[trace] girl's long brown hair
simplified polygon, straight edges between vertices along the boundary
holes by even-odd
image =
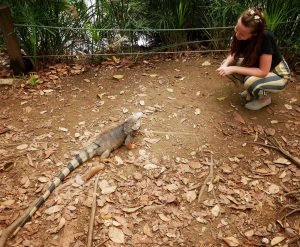
[[[240,41],[236,37],[234,33],[233,38],[231,45],[231,55],[233,55],[236,60],[240,57],[244,58],[242,66],[249,67],[258,66],[258,61],[260,54],[260,50],[262,43],[265,26],[265,21],[263,16],[261,10],[257,9],[250,9],[243,12],[240,16],[241,23],[245,26],[252,29],[252,33],[254,34],[247,43]]]

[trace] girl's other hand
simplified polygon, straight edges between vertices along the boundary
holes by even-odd
[[[233,73],[233,68],[230,66],[222,66],[222,65],[215,71],[217,71],[219,75],[224,77],[225,76],[229,75]]]

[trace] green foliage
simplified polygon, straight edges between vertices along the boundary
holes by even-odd
[[[278,43],[283,48],[282,50],[286,59],[291,66],[293,68],[300,54],[300,2],[292,0],[276,0],[278,1],[266,0],[265,3],[264,12],[266,23],[268,27],[275,35],[278,39]],[[283,47],[290,47],[287,49]]]
[[[41,82],[37,76],[33,74],[32,73],[27,81],[31,86],[35,86],[40,83],[41,83]]]
[[[21,25],[16,28],[18,35],[20,39],[21,47],[25,50],[27,54],[35,56],[49,54],[63,54],[67,46],[72,44],[72,41],[81,36],[78,32],[68,31],[56,28],[54,27],[60,27],[77,26],[80,21],[72,11],[71,6],[71,1],[67,0],[28,0],[24,1],[14,0],[3,0],[10,7],[14,20],[14,22]]]
[[[193,4],[194,1],[182,0],[165,0],[151,1],[151,0],[147,2],[146,8],[152,11],[147,12],[147,17],[149,21],[150,28],[154,29],[184,29],[190,27],[190,21],[189,19]],[[188,32],[183,30],[172,31],[170,30],[164,31],[158,31],[156,35],[161,41],[163,45],[171,45],[172,49],[177,49],[188,40]]]
[[[39,55],[72,54],[80,52],[93,53],[120,51],[133,51],[140,36],[156,45],[155,50],[162,49],[172,50],[179,49],[186,49],[189,44],[198,42],[211,49],[228,49],[229,40],[233,33],[233,27],[241,12],[250,7],[259,7],[263,8],[268,26],[279,39],[279,45],[292,48],[285,55],[292,52],[299,55],[300,19],[300,1],[290,0],[155,0],[28,0],[24,1],[16,0],[1,0],[10,6],[15,23],[25,26],[16,25],[16,29],[22,45],[28,55],[39,56]],[[202,30],[181,30],[188,28],[205,28]],[[118,49],[114,49],[116,42],[121,44]],[[131,29],[139,29],[144,31],[135,31]],[[148,31],[152,29],[161,29],[156,31]],[[212,29],[216,27],[223,27],[225,28]]]

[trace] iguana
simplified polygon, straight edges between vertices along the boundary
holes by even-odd
[[[41,206],[46,200],[49,196],[68,175],[78,167],[86,161],[90,159],[95,156],[101,156],[101,158],[107,158],[111,152],[119,147],[124,144],[125,146],[131,143],[133,135],[140,127],[140,119],[144,113],[138,112],[130,116],[126,121],[111,129],[97,136],[94,141],[90,144],[83,150],[79,152],[55,178],[44,194],[26,210],[26,212],[9,226],[9,227],[2,231],[0,242],[0,247],[4,246],[7,239],[13,231],[13,236],[15,236],[20,229],[29,221],[34,214]]]

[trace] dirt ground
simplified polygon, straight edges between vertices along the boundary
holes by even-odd
[[[87,246],[87,240],[95,180],[96,176],[86,181],[93,167],[101,167],[97,192],[97,203],[92,246],[299,246],[300,220],[299,216],[300,172],[299,167],[279,151],[265,146],[254,144],[279,145],[293,157],[300,157],[300,79],[294,77],[285,91],[272,96],[272,105],[259,111],[250,111],[244,108],[245,101],[239,95],[242,89],[233,84],[230,80],[218,76],[215,72],[222,57],[193,55],[176,58],[153,57],[133,63],[127,60],[112,60],[100,65],[56,65],[38,73],[41,84],[31,86],[27,77],[12,85],[0,85],[0,174],[0,233],[9,225],[35,200],[48,188],[49,184],[78,151],[82,149],[100,133],[130,116],[132,112],[143,112],[140,131],[134,139],[134,147],[131,151],[122,147],[112,153],[109,159],[105,160],[95,157],[73,171],[53,193],[28,223],[18,233],[15,238],[9,239],[6,246]]]

